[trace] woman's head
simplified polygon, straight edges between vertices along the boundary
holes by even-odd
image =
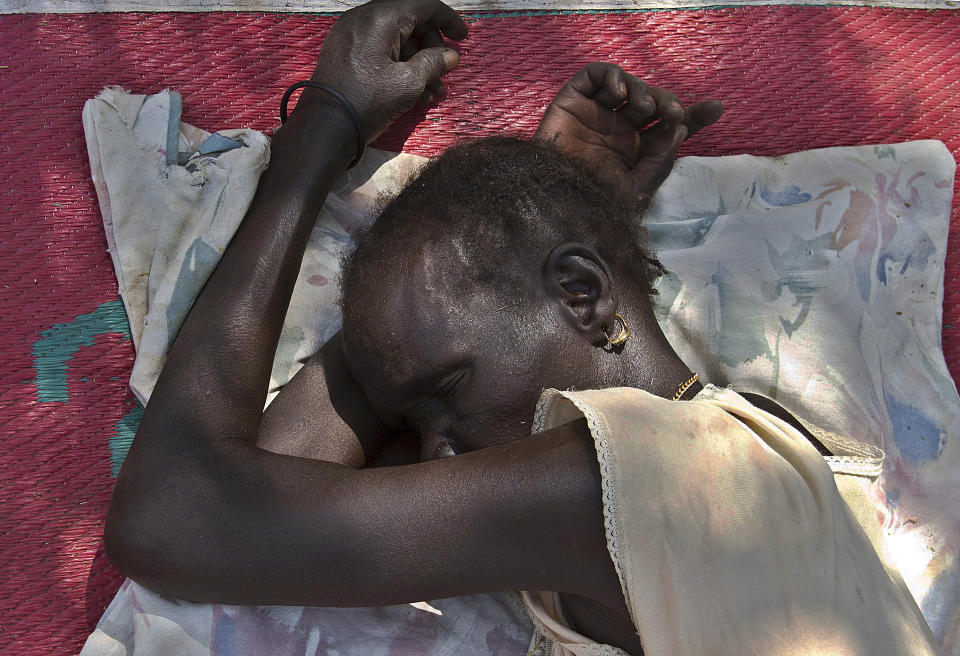
[[[372,228],[357,236],[357,247],[345,261],[342,278],[344,342],[352,370],[377,411],[387,423],[402,424],[421,433],[424,458],[464,451],[529,435],[533,406],[543,387],[581,388],[634,383],[642,374],[636,346],[619,354],[603,349],[616,312],[626,314],[637,332],[659,332],[648,306],[652,281],[663,269],[646,250],[638,209],[584,166],[546,145],[510,138],[491,138],[452,148],[428,165],[384,210]]]

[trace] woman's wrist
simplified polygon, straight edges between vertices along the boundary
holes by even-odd
[[[358,137],[350,112],[336,99],[320,89],[305,88],[297,100],[295,108],[291,111],[288,120],[275,134],[273,151],[290,149],[305,149],[315,157],[315,161],[328,159],[322,155],[333,156],[339,168],[345,170],[365,145],[358,142]]]

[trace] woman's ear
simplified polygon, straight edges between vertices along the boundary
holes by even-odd
[[[613,324],[617,308],[613,295],[610,271],[605,261],[594,249],[579,243],[568,243],[554,248],[547,257],[542,272],[544,288],[548,297],[558,302],[561,313],[570,324],[594,345],[602,346],[608,342],[605,332],[606,327]]]

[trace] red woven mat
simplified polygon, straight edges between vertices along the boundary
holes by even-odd
[[[81,104],[108,83],[153,93],[168,85],[183,92],[186,121],[210,129],[245,126],[266,130],[275,126],[279,96],[287,85],[307,74],[331,19],[291,15],[188,14],[0,16],[0,117],[0,329],[4,342],[0,397],[0,645],[7,654],[76,653],[121,580],[102,557],[101,526],[111,484],[110,440],[125,435],[136,417],[126,383],[133,357],[116,300],[118,294],[89,174],[80,119]],[[935,138],[960,155],[960,13],[903,10],[783,7],[616,14],[475,17],[461,67],[450,77],[450,97],[441,105],[404,120],[378,144],[430,156],[459,139],[506,131],[529,133],[553,92],[586,60],[612,60],[689,98],[711,96],[723,99],[728,109],[722,124],[695,137],[685,154],[779,154],[808,148]],[[952,373],[960,373],[960,334],[955,327],[960,299],[957,233],[950,240],[947,268],[944,344]],[[953,225],[960,224],[955,202]]]

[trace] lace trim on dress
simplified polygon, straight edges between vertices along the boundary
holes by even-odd
[[[855,475],[873,478],[878,476],[882,473],[885,454],[883,450],[875,446],[832,433],[808,424],[804,421],[804,426],[835,455],[824,457],[834,473]]]
[[[602,416],[576,393],[556,390],[546,390],[540,400],[534,417],[533,432],[538,433],[543,431],[547,411],[553,404],[557,396],[562,397],[575,406],[585,417],[594,443],[601,475],[601,489],[605,532],[608,550],[614,565],[625,599],[630,599],[624,575],[621,555],[622,535],[620,500],[621,495],[617,485],[609,443],[609,429]]]
[[[797,416],[798,420],[834,455],[823,457],[834,474],[844,474],[875,478],[882,473],[885,454],[883,450],[875,446],[830,432],[813,425]],[[753,410],[752,405],[737,394],[734,390],[724,389],[708,384],[694,399],[707,399],[735,404],[744,401]],[[727,396],[734,395],[732,399]]]

